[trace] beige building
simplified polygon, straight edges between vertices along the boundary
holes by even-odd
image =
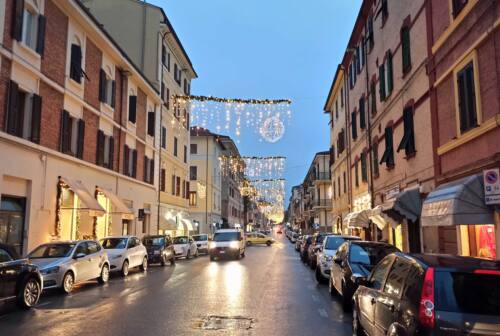
[[[106,29],[127,53],[131,59],[160,94],[162,100],[161,113],[158,119],[161,154],[159,158],[160,183],[159,210],[160,214],[158,226],[161,231],[174,235],[185,234],[196,230],[189,216],[189,178],[188,174],[189,160],[189,123],[190,115],[189,104],[180,104],[176,97],[190,94],[191,80],[197,77],[190,60],[174,30],[162,8],[137,0],[85,0],[83,4],[96,16]],[[118,16],[116,8],[121,8]]]

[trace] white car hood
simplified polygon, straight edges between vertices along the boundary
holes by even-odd
[[[334,256],[336,254],[336,250],[332,250],[328,249],[329,250],[324,250],[323,253],[324,255],[329,256]]]

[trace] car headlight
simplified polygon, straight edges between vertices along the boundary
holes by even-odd
[[[232,241],[231,243],[230,241],[229,247],[233,249],[239,248],[239,242],[237,241]]]
[[[54,266],[49,268],[40,270],[40,273],[43,275],[54,274],[59,272],[60,267],[58,266]]]
[[[159,255],[160,254],[160,250],[154,250],[153,254],[155,255]]]
[[[209,249],[211,249],[215,248],[215,244],[216,245],[214,242],[210,242],[208,245]]]
[[[116,255],[111,258],[112,260],[121,258],[123,256],[120,254],[118,255]]]

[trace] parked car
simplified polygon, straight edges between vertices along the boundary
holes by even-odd
[[[401,253],[396,253],[386,257],[376,266],[367,280],[364,276],[354,276],[359,286],[353,298],[353,327],[355,335],[435,335],[500,335],[500,263],[476,258],[445,255],[432,255],[426,254],[408,255]]]
[[[303,235],[299,235],[297,239],[296,238],[295,246],[295,250],[298,252],[300,252],[300,247],[302,243],[304,237]]]
[[[308,249],[308,258],[307,263],[310,267],[311,269],[315,270],[317,265],[317,258],[316,256],[317,252],[321,249],[324,238],[330,234],[326,233],[317,233],[313,235],[313,237],[312,241]]]
[[[267,244],[265,245],[270,246],[276,241],[271,237],[270,237],[258,232],[254,232],[246,234],[246,241],[247,245],[258,244]]]
[[[22,259],[12,246],[0,243],[0,303],[5,301],[16,300],[19,306],[27,309],[32,307],[37,304],[43,289],[42,275],[39,271],[37,266],[29,263],[27,259]]]
[[[119,272],[124,277],[128,275],[130,269],[138,267],[141,271],[146,272],[148,265],[148,256],[146,248],[136,236],[112,236],[101,239],[100,243],[107,253],[110,265],[111,272]]]
[[[307,262],[309,259],[308,250],[309,252],[309,246],[311,245],[313,238],[311,235],[305,235],[303,238],[302,245],[301,243],[300,250],[300,255],[302,262],[307,263]]]
[[[222,229],[215,232],[212,240],[209,245],[209,252],[211,262],[216,258],[225,256],[232,257],[238,259],[245,256],[245,247],[246,243],[244,238],[244,234],[238,229]]]
[[[299,236],[299,234],[295,232],[294,231],[291,235],[290,239],[291,243],[295,244],[296,241]]]
[[[353,275],[360,276],[368,276],[373,268],[386,256],[399,251],[395,246],[386,243],[350,240],[343,243],[337,250],[333,260],[330,276],[329,287],[329,291],[332,296],[337,292],[341,295],[343,308],[347,312],[351,307],[352,297],[358,286],[353,279]]]
[[[195,241],[199,253],[203,253],[207,254],[208,252],[208,247],[209,239],[208,234],[198,234],[196,235],[192,235],[191,238]]]
[[[175,257],[184,257],[189,260],[192,256],[197,257],[198,255],[198,251],[197,246],[193,239],[187,236],[178,236],[173,239],[173,248],[174,246]]]
[[[75,284],[91,280],[96,279],[102,284],[108,282],[110,268],[107,253],[97,241],[91,240],[84,240],[80,241],[69,241],[53,242],[41,245],[31,252],[27,257],[31,263],[39,267],[41,273],[43,278],[43,285],[44,289],[53,288],[58,288],[66,293],[70,293],[73,289]]]
[[[316,280],[320,283],[324,283],[329,279],[331,270],[333,257],[337,250],[340,245],[347,241],[354,240],[360,240],[360,238],[355,236],[337,235],[329,235],[323,240],[323,244],[319,250],[316,255],[317,260],[316,263],[317,265],[315,274]]]
[[[146,248],[148,255],[148,261],[150,264],[155,263],[160,263],[164,267],[168,261],[171,265],[175,265],[175,253],[173,243],[171,238],[167,235],[148,235],[143,237],[143,244]]]

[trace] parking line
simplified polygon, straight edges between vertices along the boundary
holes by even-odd
[[[328,314],[325,309],[321,308],[319,309],[318,310],[319,315],[325,318],[328,318]]]

